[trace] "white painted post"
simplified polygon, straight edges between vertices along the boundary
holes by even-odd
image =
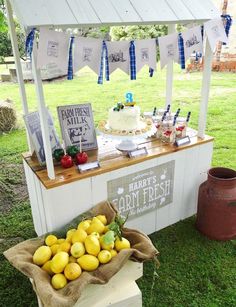
[[[198,137],[202,138],[202,140],[205,136],[206,123],[207,115],[208,103],[209,97],[209,93],[211,77],[212,62],[213,58],[213,53],[210,47],[210,45],[207,37],[206,40],[205,52],[204,61],[204,65],[202,82],[201,97],[200,109],[199,113],[198,132]]]
[[[166,79],[166,108],[167,106],[167,105],[172,103],[172,99],[173,81],[173,61],[172,61],[167,64]],[[169,24],[168,27],[168,34],[174,33],[175,31],[175,24]]]
[[[35,51],[33,48],[32,57],[32,71],[35,83],[38,102],[38,108],[40,119],[42,133],[44,148],[46,160],[47,172],[49,178],[51,179],[55,179],[55,175],[53,161],[52,155],[51,148],[48,123],[48,118],[46,110],[45,101],[42,82],[40,70],[37,68],[36,61],[36,56]]]
[[[5,3],[7,14],[8,23],[11,40],[13,51],[14,56],[17,75],[18,82],[19,84],[19,88],[23,110],[23,114],[26,115],[29,113],[26,94],[25,86],[23,76],[21,64],[20,59],[19,49],[18,46],[17,39],[14,22],[12,8],[10,3],[9,0],[5,0]],[[33,146],[32,144],[27,130],[26,129],[27,141],[30,153],[32,154],[33,150]]]

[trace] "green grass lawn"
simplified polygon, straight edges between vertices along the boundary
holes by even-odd
[[[138,283],[143,295],[143,306],[152,307],[161,306],[208,306],[212,307],[221,306],[236,306],[236,248],[233,242],[221,242],[211,241],[202,236],[195,230],[194,225],[195,218],[192,217],[153,234],[150,237],[160,253],[161,267],[157,270],[152,262],[146,263],[144,267],[144,275]],[[10,83],[0,83],[0,100],[7,98],[14,100],[18,118],[19,129],[0,137],[0,275],[0,306],[9,307],[37,306],[36,299],[30,283],[26,277],[17,271],[7,262],[2,254],[4,250],[21,241],[35,236],[28,197],[22,170],[21,153],[27,150],[26,138],[22,118],[22,109],[20,101],[18,85]],[[134,93],[135,99],[143,111],[152,110],[154,106],[160,108],[164,106],[165,94],[165,70],[157,72],[152,79],[147,76],[147,70],[143,70],[138,76],[138,81],[129,81],[127,76],[121,72],[114,73],[111,77],[111,81],[101,86],[96,84],[96,76],[88,70],[84,68],[73,81],[61,80],[44,83],[46,101],[54,117],[57,129],[59,128],[56,112],[56,106],[60,105],[91,102],[96,123],[107,116],[107,111],[114,103],[124,100],[124,93],[130,91]],[[222,73],[213,73],[208,112],[207,134],[215,136],[212,166],[236,167],[236,110],[235,106],[236,96],[236,74]],[[175,73],[173,93],[173,109],[181,108],[181,114],[186,114],[190,110],[192,114],[190,126],[197,129],[201,81],[201,73],[187,74],[175,67]],[[34,85],[29,82],[26,86],[30,111],[36,110],[37,104]]]

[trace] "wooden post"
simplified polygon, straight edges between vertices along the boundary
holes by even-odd
[[[40,70],[37,68],[36,61],[36,55],[34,50],[33,48],[32,57],[32,71],[35,83],[38,102],[38,108],[40,119],[42,133],[44,148],[45,155],[46,159],[47,173],[49,178],[51,179],[55,179],[55,175],[53,161],[51,149],[50,138],[49,133],[48,118],[46,110],[45,101],[42,82]]]
[[[19,88],[22,106],[23,108],[23,114],[26,115],[29,113],[26,94],[25,86],[23,76],[21,64],[20,59],[19,49],[18,46],[17,39],[14,22],[12,8],[10,3],[9,0],[5,0],[5,4],[7,13],[8,24],[10,35],[12,46],[14,56],[17,75],[18,82],[19,84]],[[27,130],[26,129],[27,141],[30,153],[32,154],[33,150],[33,146],[32,144]]]
[[[166,79],[166,99],[165,104],[167,108],[167,105],[172,103],[172,99],[173,81],[173,61],[172,61],[167,64]],[[174,33],[175,31],[175,24],[169,24],[168,27],[168,34]]]
[[[211,77],[212,62],[213,58],[213,53],[210,46],[209,42],[207,37],[206,42],[205,52],[204,61],[203,76],[202,81],[201,100],[199,116],[198,131],[198,137],[202,138],[202,140],[205,136],[205,132],[207,115],[209,92]]]
[[[223,44],[222,42],[218,42],[216,49],[215,55],[216,57],[216,61],[219,62],[220,62],[221,58],[222,44]],[[222,15],[225,15],[227,12],[228,0],[223,0],[222,11]],[[224,23],[224,20],[223,21]]]

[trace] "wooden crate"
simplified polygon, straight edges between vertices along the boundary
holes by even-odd
[[[107,284],[101,285],[91,284],[87,285],[83,291],[81,296],[77,302],[73,307],[108,307],[106,306],[115,307],[142,307],[142,294],[135,281],[143,275],[143,264],[135,262],[128,260],[118,273],[113,276]],[[38,296],[38,303],[39,307],[43,307],[43,306]]]

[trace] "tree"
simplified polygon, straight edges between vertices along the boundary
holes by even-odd
[[[147,25],[143,26],[134,25],[130,26],[123,26],[111,27],[110,34],[112,40],[116,40],[117,41],[122,40],[143,39],[152,38],[156,38],[159,36],[166,35],[167,33],[167,26],[165,25]]]
[[[4,2],[3,0],[0,0],[0,58],[13,55],[13,54],[10,37],[9,37],[7,21],[6,16],[6,12]],[[20,56],[24,56],[25,52],[25,36],[24,32],[21,28],[20,25],[16,19],[14,19],[19,48]],[[1,63],[1,58],[0,61]]]

